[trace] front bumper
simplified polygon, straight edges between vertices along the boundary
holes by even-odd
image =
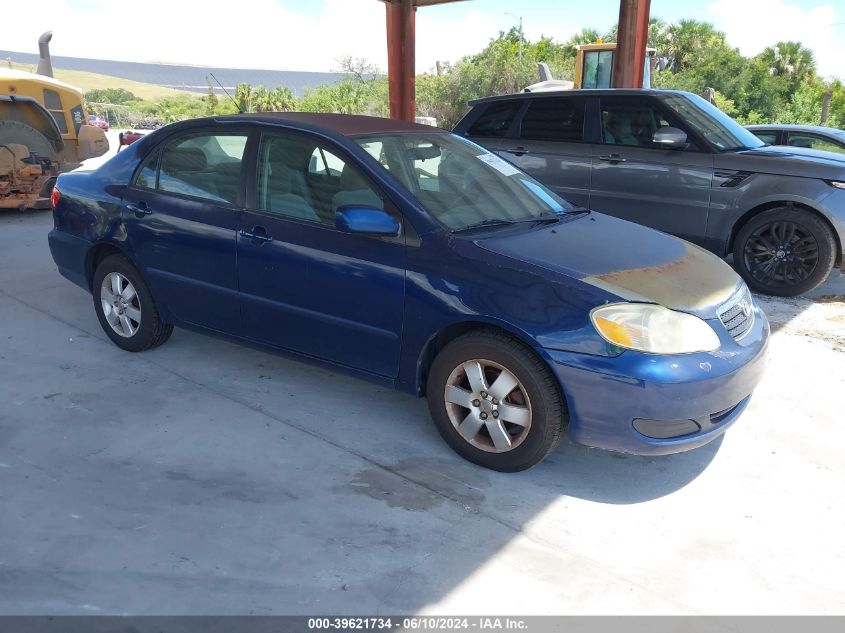
[[[597,448],[642,455],[662,455],[685,451],[704,445],[724,433],[743,412],[764,371],[769,333],[768,321],[759,307],[755,306],[755,321],[751,330],[739,341],[734,341],[718,320],[711,323],[723,343],[715,352],[678,355],[655,355],[626,351],[616,357],[604,357],[550,350],[543,350],[563,389],[570,415],[569,435],[572,441]]]

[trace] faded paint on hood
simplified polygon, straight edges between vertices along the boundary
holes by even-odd
[[[716,309],[727,301],[742,283],[737,274],[721,259],[694,244],[639,225],[596,213],[545,227],[519,233],[500,234],[475,241],[482,248],[555,272],[579,279],[628,301],[640,301],[659,304],[672,309],[695,314],[704,318],[716,317]]]

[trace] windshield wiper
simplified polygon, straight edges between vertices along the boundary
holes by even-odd
[[[737,152],[752,149],[754,149],[747,146],[737,146],[735,147],[729,147],[720,149],[720,152],[724,153],[727,152]]]
[[[484,220],[480,222],[471,224],[451,231],[453,233],[458,233],[483,228],[498,226],[509,226],[523,224],[550,224],[559,222],[562,219],[557,215],[552,216],[543,216],[515,219],[505,219],[493,218]]]

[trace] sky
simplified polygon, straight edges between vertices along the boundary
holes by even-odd
[[[145,0],[141,3],[113,0],[39,0],[37,11],[27,2],[8,2],[3,10],[3,23],[17,25],[15,29],[3,28],[0,37],[0,50],[37,52],[37,37],[45,30],[54,30],[52,49],[54,55],[215,66],[320,71],[338,70],[338,59],[348,55],[366,59],[386,69],[385,8],[378,0],[239,0],[235,2],[212,2],[208,0]],[[482,49],[498,32],[517,25],[521,16],[526,37],[533,40],[544,34],[562,41],[585,26],[607,31],[618,18],[618,0],[471,0],[419,9],[417,13],[417,72],[431,70],[437,60],[451,61]],[[728,41],[746,55],[753,55],[779,40],[797,39],[814,50],[821,75],[845,77],[845,0],[652,0],[651,14],[670,22],[686,17],[708,21],[727,34]]]

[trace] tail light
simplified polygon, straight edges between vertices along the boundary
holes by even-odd
[[[54,210],[57,206],[60,198],[60,192],[58,188],[54,186],[51,193],[51,201],[52,207]]]

